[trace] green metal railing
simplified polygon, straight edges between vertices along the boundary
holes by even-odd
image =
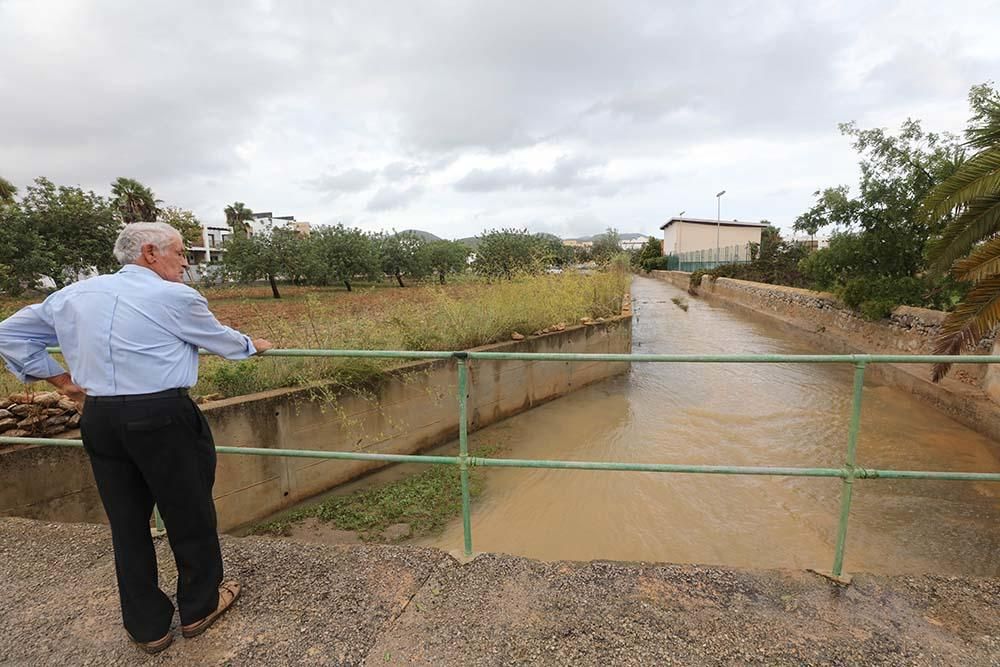
[[[268,357],[350,357],[404,359],[454,359],[457,365],[459,444],[459,456],[413,455],[217,446],[217,452],[224,454],[424,464],[457,465],[460,472],[464,549],[465,555],[472,556],[471,508],[468,471],[473,467],[502,467],[623,471],[686,474],[710,474],[840,478],[842,482],[840,509],[832,572],[835,578],[841,579],[854,481],[860,479],[913,479],[1000,482],[1000,472],[987,473],[910,470],[874,469],[858,467],[856,457],[866,366],[876,363],[1000,363],[1000,356],[858,355],[693,355],[478,352],[471,351],[439,352],[283,349],[266,352]],[[766,363],[852,364],[854,368],[852,406],[845,464],[840,468],[703,465],[556,460],[507,459],[469,456],[468,448],[468,381],[469,363],[474,360],[493,361],[512,360],[554,362]],[[80,440],[0,437],[0,443],[82,447]],[[157,514],[157,528],[163,529]]]

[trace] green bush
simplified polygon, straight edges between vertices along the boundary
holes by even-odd
[[[889,317],[898,304],[891,298],[886,297],[863,301],[860,305],[860,312],[863,318],[868,320],[875,321]]]
[[[252,393],[263,390],[258,368],[256,361],[249,361],[232,362],[218,365],[211,379],[217,389],[226,396],[237,396]]]
[[[925,281],[915,277],[883,277],[851,278],[837,293],[847,306],[860,312],[866,319],[875,320],[887,317],[897,305],[920,305],[924,303]]]
[[[671,270],[671,264],[674,264],[676,269],[676,258],[668,255],[666,256],[651,257],[641,261],[640,265],[643,270],[647,272],[655,270]]]

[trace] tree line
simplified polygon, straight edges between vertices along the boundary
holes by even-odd
[[[299,285],[344,285],[349,291],[356,280],[379,280],[386,276],[402,288],[410,281],[433,279],[443,285],[448,275],[470,271],[490,279],[510,279],[521,274],[539,273],[571,262],[595,259],[604,263],[621,250],[617,232],[611,228],[588,249],[570,249],[556,236],[509,228],[487,230],[469,243],[426,239],[413,232],[371,233],[340,224],[315,227],[310,234],[301,234],[289,227],[275,226],[255,235],[252,230],[253,211],[242,202],[234,202],[223,210],[233,234],[225,244],[221,262],[208,271],[209,277],[243,281],[268,280],[275,298],[280,298],[279,280]],[[109,196],[71,186],[59,186],[40,176],[20,195],[14,185],[0,177],[0,291],[12,296],[40,287],[48,277],[58,289],[92,271],[107,273],[119,267],[112,253],[114,242],[123,225],[139,221],[161,220],[177,228],[188,246],[203,244],[202,225],[191,211],[163,204],[149,187],[134,179],[122,177],[111,184]]]
[[[525,229],[506,228],[486,230],[469,244],[459,241],[429,240],[412,231],[372,233],[340,224],[315,228],[308,234],[301,234],[288,227],[275,226],[253,235],[244,222],[252,218],[252,213],[240,201],[225,209],[234,234],[226,243],[219,271],[226,277],[242,282],[268,280],[274,298],[281,298],[279,281],[316,286],[342,285],[350,292],[355,281],[391,279],[401,288],[409,283],[429,279],[445,284],[447,276],[468,271],[491,280],[510,279],[520,275],[536,274],[582,260],[581,255],[552,234],[532,234]],[[588,259],[595,254],[602,262],[621,251],[616,232],[611,230],[601,238],[613,239],[613,245],[605,242],[588,251]]]

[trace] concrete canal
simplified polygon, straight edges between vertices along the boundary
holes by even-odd
[[[549,560],[606,559],[715,564],[745,567],[826,567],[832,562],[840,489],[840,480],[496,468],[486,470],[485,490],[473,507],[474,550],[500,552]],[[731,364],[634,364],[630,374],[595,385],[473,434],[471,443],[500,443],[503,457],[782,466],[841,466],[848,434],[852,369],[849,365]],[[1000,484],[914,480],[872,480],[856,482],[845,564],[846,570],[892,573],[924,572],[995,576],[1000,574]],[[880,468],[981,471],[1000,470],[1000,446],[898,390],[870,382],[866,386],[858,454],[859,466]],[[634,353],[816,353],[774,326],[698,300],[663,282],[638,276],[633,283]],[[456,519],[443,533],[419,543],[453,551],[462,547],[461,521]],[[673,297],[689,300],[687,312],[672,302]]]

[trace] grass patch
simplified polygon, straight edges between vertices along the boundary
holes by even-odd
[[[364,541],[374,541],[379,539],[383,530],[394,524],[405,523],[411,527],[411,538],[440,532],[450,520],[461,514],[461,492],[460,473],[457,466],[439,464],[419,473],[392,483],[342,496],[334,496],[319,504],[294,510],[281,519],[257,525],[251,529],[250,534],[282,536],[288,535],[293,524],[312,517],[332,524],[338,529],[356,531]],[[472,468],[470,472],[470,494],[474,498],[481,494],[484,482],[482,469]],[[499,451],[499,447],[487,446],[472,452],[473,456],[491,456]]]

